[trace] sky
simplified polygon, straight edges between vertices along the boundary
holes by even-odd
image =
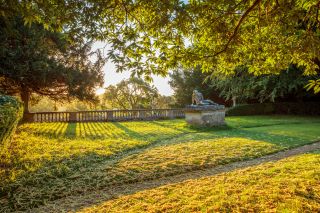
[[[110,85],[114,85],[118,83],[122,80],[126,79],[130,77],[130,72],[128,71],[120,73],[117,73],[116,70],[115,65],[110,61],[108,61],[105,65],[103,69],[104,75],[104,88],[108,87]],[[153,75],[153,83],[152,83],[158,90],[161,95],[164,95],[169,96],[173,94],[173,91],[168,82],[169,81],[169,77],[164,78],[160,76],[157,76]],[[93,49],[102,48],[106,45],[105,44],[101,42],[97,42],[93,45]],[[99,88],[96,93],[101,95],[104,91],[104,89],[103,88]],[[104,52],[106,53],[108,48],[107,46]]]

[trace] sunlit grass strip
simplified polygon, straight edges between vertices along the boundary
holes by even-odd
[[[261,141],[233,137],[235,138],[220,138],[208,140],[192,141],[189,142],[155,147],[122,159],[122,160],[106,169],[108,173],[104,179],[105,181],[118,182],[133,182],[176,174],[197,169],[201,169],[229,163],[236,161],[240,161],[258,157],[278,151],[283,148],[272,144]]]
[[[320,154],[306,154],[299,156],[290,158],[274,163],[267,163],[262,165],[223,174],[216,176],[187,181],[179,184],[170,185],[140,192],[135,194],[121,197],[104,203],[100,205],[83,209],[82,212],[189,212],[294,212],[318,212],[320,208]]]

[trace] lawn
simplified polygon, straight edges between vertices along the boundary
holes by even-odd
[[[177,184],[169,185],[136,193],[131,195],[123,196],[92,207],[82,209],[82,212],[123,212],[124,208],[128,212],[319,212],[320,206],[320,153],[313,153],[293,157],[274,163],[268,163],[253,167],[210,177],[187,181]]]
[[[187,125],[184,120],[173,120],[138,122],[104,123],[42,123],[24,124],[19,127],[13,142],[8,146],[1,148],[0,173],[0,211],[19,210],[25,210],[40,206],[47,202],[52,201],[72,195],[83,194],[90,191],[126,183],[130,183],[153,179],[160,177],[173,175],[243,160],[255,158],[268,154],[320,140],[320,118],[314,117],[272,116],[247,116],[243,117],[227,117],[227,126],[216,128],[193,128]]]

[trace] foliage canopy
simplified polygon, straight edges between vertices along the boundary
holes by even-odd
[[[212,76],[211,85],[213,87],[220,91],[220,95],[227,100],[233,100],[235,105],[236,101],[243,104],[249,100],[253,102],[259,101],[260,102],[290,101],[302,101],[303,99],[314,98],[312,94],[308,94],[303,88],[312,77],[303,75],[304,70],[293,65],[290,65],[287,69],[282,71],[279,75],[271,75],[266,74],[258,76],[248,73],[247,67],[241,66],[237,67],[232,75],[224,76]]]
[[[185,1],[173,0],[164,1],[151,0],[129,0],[119,1],[115,0],[107,1],[98,0],[92,1],[85,0],[81,1],[72,0],[68,1],[60,1],[56,0],[8,1],[2,0],[3,5],[0,9],[1,15],[7,17],[18,12],[22,13],[26,23],[41,22],[48,28],[69,31],[70,38],[74,38],[79,35],[94,39],[103,40],[111,44],[109,59],[116,63],[119,71],[126,69],[138,74],[144,74],[148,79],[152,73],[166,75],[168,70],[175,68],[181,64],[188,67],[200,65],[203,71],[227,74],[232,74],[237,66],[242,65],[248,67],[248,72],[255,75],[270,74],[278,74],[292,64],[305,67],[305,75],[315,75],[319,70],[319,58],[320,43],[319,30],[320,22],[318,17],[320,5],[319,1],[313,0],[194,0]],[[320,82],[313,80],[309,85],[315,92],[319,92]]]

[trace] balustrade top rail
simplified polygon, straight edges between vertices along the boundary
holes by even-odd
[[[185,116],[184,109],[135,109],[131,110],[105,110],[83,111],[77,111],[55,112],[39,112],[29,113],[25,116],[27,121],[32,122],[84,122],[119,121],[142,120],[170,119],[177,118],[182,118]]]

